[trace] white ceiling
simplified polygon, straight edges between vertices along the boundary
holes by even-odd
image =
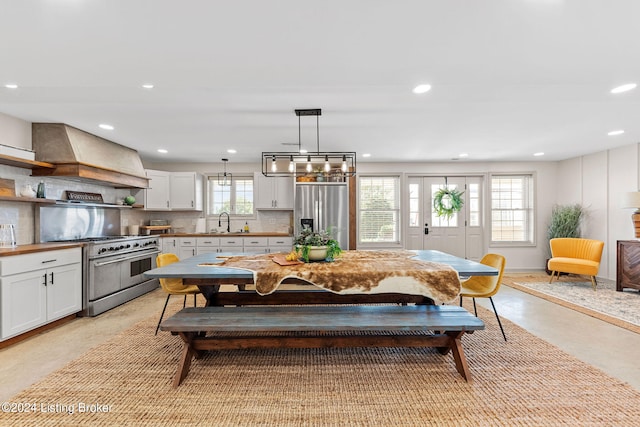
[[[0,112],[34,122],[63,122],[138,150],[148,161],[217,162],[224,156],[233,161],[259,161],[261,151],[292,151],[299,138],[295,108],[320,108],[320,151],[353,151],[373,154],[367,161],[448,161],[468,152],[463,161],[559,160],[640,141],[640,89],[614,96],[609,90],[621,84],[640,81],[640,0],[323,0],[319,1],[209,0],[0,0]],[[313,151],[316,146],[316,120],[302,117],[302,146]],[[411,88],[420,83],[432,84],[431,92],[415,96]],[[607,132],[624,128],[625,134],[611,138]],[[112,132],[98,128],[100,122],[114,125]],[[147,81],[156,85],[151,91],[140,87]],[[19,89],[5,89],[6,83],[18,83]],[[170,150],[166,155],[157,154],[158,147]],[[543,157],[533,157],[534,152],[545,152]]]

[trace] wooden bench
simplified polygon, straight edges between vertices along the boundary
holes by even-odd
[[[484,329],[484,323],[461,307],[436,305],[385,306],[362,305],[358,306],[254,306],[232,307],[192,307],[184,309],[162,322],[160,329],[180,336],[185,343],[177,372],[172,386],[177,387],[188,374],[193,356],[200,357],[203,351],[216,350],[277,347],[284,348],[359,347],[437,347],[442,354],[452,351],[457,370],[467,381],[471,381],[471,376],[461,344],[461,337],[466,333]],[[260,336],[232,335],[238,332],[275,333]],[[434,331],[434,334],[406,334],[410,331]],[[305,332],[302,336],[280,333]],[[326,334],[328,332],[352,332],[348,334]],[[206,332],[216,332],[214,336],[205,336]],[[377,335],[375,331],[386,331]],[[313,334],[320,331],[325,334]]]

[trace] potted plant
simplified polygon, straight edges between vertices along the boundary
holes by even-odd
[[[325,260],[326,261],[331,261],[342,252],[338,242],[331,236],[330,231],[321,230],[317,232],[308,227],[304,227],[298,236],[294,239],[294,243],[299,254],[304,262],[317,261]]]
[[[460,211],[464,202],[462,196],[464,192],[456,189],[441,188],[433,195],[433,204],[434,210],[437,216],[449,219],[456,213]]]
[[[577,238],[581,237],[581,224],[586,212],[584,207],[579,204],[574,204],[570,205],[553,205],[551,216],[551,221],[547,229],[547,236],[548,240],[555,238],[561,238],[566,237]],[[547,252],[549,256],[551,256],[549,243],[547,246]],[[545,267],[547,274],[552,274],[546,267],[546,262]]]

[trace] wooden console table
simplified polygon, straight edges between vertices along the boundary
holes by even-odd
[[[623,241],[617,241],[617,265],[616,286],[616,290],[621,292],[625,288],[631,288],[640,290],[640,240],[627,240]]]

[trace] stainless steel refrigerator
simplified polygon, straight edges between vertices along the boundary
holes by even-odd
[[[323,230],[331,230],[331,234],[339,243],[341,248],[345,250],[349,248],[349,200],[347,183],[296,183],[294,220],[296,236],[302,229],[304,224],[309,225],[314,231]]]

